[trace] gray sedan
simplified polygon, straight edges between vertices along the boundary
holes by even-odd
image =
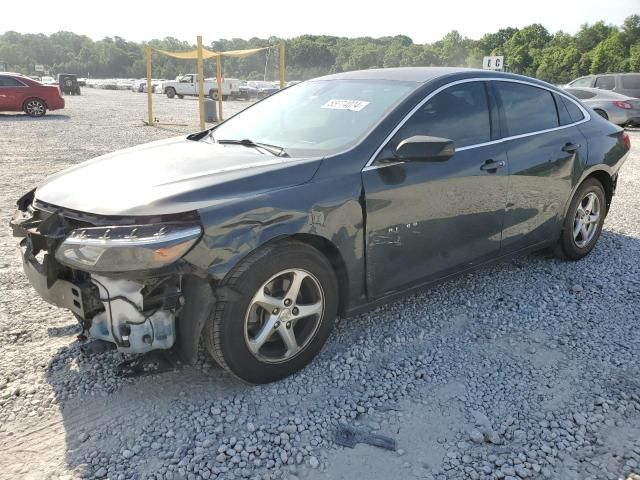
[[[565,91],[575,96],[601,116],[615,124],[622,126],[640,125],[640,100],[613,92],[596,88],[566,88]]]

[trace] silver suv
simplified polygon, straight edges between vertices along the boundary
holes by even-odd
[[[579,87],[597,88],[612,91],[630,97],[640,98],[640,73],[607,73],[609,74],[588,75],[574,80],[566,86],[574,88]]]

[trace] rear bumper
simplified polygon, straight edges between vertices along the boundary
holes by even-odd
[[[65,107],[65,102],[64,98],[60,97],[61,98],[53,98],[48,100],[47,103],[47,108],[50,110],[55,110],[64,109]]]

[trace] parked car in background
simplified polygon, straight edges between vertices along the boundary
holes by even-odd
[[[49,110],[63,109],[66,104],[57,85],[45,85],[28,77],[14,73],[0,72],[0,111],[23,111],[28,115],[34,117],[39,117],[44,115]]]
[[[79,84],[76,75],[72,74],[58,74],[57,78],[57,82],[61,90],[64,94],[79,95],[81,94]]]
[[[615,124],[621,126],[629,126],[640,125],[640,99],[635,98],[619,94],[611,91],[594,88],[565,88],[565,91],[575,96],[601,116]]]
[[[609,74],[589,75],[574,80],[566,86],[570,88],[576,88],[580,87],[595,88],[612,91],[629,97],[640,98],[640,73],[613,73]]]
[[[255,89],[257,98],[265,98],[279,91],[279,87],[269,82],[263,81],[248,81],[247,85]]]
[[[169,98],[189,96],[198,96],[198,74],[189,74],[176,77],[176,81],[167,81],[163,82],[163,91]],[[225,100],[235,92],[239,92],[240,81],[236,79],[228,79],[222,78],[222,99]],[[204,94],[209,96],[213,99],[218,99],[218,84],[216,78],[205,78],[203,83],[204,89]]]
[[[249,100],[257,98],[258,94],[258,90],[254,87],[248,85],[246,81],[240,83],[237,97],[242,99]]]
[[[78,78],[78,85],[81,87],[85,87],[87,84],[87,79],[85,78]]]
[[[152,92],[155,93],[165,93],[164,86],[165,83],[169,81],[170,80],[164,79],[158,79],[153,81],[153,88]]]
[[[53,77],[49,76],[42,76],[40,82],[45,85],[52,85],[56,84],[56,80]]]
[[[136,79],[116,79],[115,83],[116,85],[116,89],[121,90],[130,90],[132,86],[136,81]]]
[[[513,74],[454,68],[402,68],[346,72],[300,83],[255,104],[209,130],[110,153],[51,176],[19,199],[11,224],[21,248],[25,273],[36,291],[49,302],[72,311],[90,336],[114,343],[120,352],[137,353],[174,347],[185,361],[196,361],[200,339],[219,365],[247,383],[267,383],[302,369],[319,352],[330,333],[337,314],[347,315],[388,301],[404,293],[515,255],[549,247],[562,259],[580,260],[594,249],[616,189],[618,173],[631,148],[628,133],[585,108],[577,99],[545,82]]]
[[[130,89],[134,92],[141,93],[145,91],[146,81],[146,79],[141,79],[134,81],[131,85]]]

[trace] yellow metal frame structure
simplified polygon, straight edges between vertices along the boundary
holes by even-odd
[[[151,76],[152,70],[152,58],[153,50],[159,53],[180,59],[195,59],[197,62],[198,84],[199,116],[200,129],[205,130],[204,87],[204,59],[216,58],[216,76],[218,91],[217,99],[218,103],[218,120],[223,121],[222,80],[222,57],[226,56],[233,57],[242,57],[251,55],[269,49],[270,47],[221,52],[214,52],[203,48],[202,40],[202,36],[197,36],[197,47],[194,51],[180,52],[171,52],[158,49],[149,45],[145,45],[144,52],[146,68],[147,84],[147,102],[148,116],[146,124],[150,126],[156,126],[156,122],[153,116],[153,105]],[[285,87],[285,42],[281,40],[279,43],[279,81],[281,90]]]

